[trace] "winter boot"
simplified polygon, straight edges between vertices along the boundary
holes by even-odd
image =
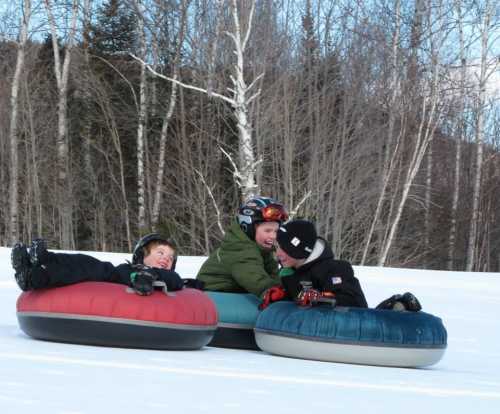
[[[419,311],[423,308],[422,307],[418,300],[412,293],[408,292],[407,292],[403,294],[401,298],[401,302],[405,305],[406,310],[415,312]]]
[[[33,240],[29,249],[29,258],[32,265],[34,267],[40,266],[46,264],[48,260],[48,254],[46,240],[39,238]]]
[[[32,289],[32,269],[30,261],[30,257],[27,248],[24,244],[19,242],[14,245],[11,252],[11,264],[15,271],[15,278],[17,283],[21,290],[27,291]]]

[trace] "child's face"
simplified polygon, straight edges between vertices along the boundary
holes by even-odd
[[[255,238],[256,243],[260,246],[266,249],[271,250],[273,247],[276,240],[277,232],[280,225],[276,222],[264,222],[256,225]]]
[[[149,255],[146,256],[143,261],[144,265],[151,267],[164,269],[169,270],[171,269],[174,261],[175,256],[175,252],[170,246],[164,245],[158,245],[151,248]]]
[[[276,257],[283,267],[288,267],[297,268],[301,266],[304,262],[306,260],[302,259],[296,259],[290,256],[282,249],[278,245],[276,253]]]

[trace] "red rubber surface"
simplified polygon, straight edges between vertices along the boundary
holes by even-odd
[[[172,292],[167,295],[161,291],[156,291],[150,296],[140,296],[134,293],[127,292],[126,286],[119,284],[99,282],[85,282],[63,287],[23,292],[17,300],[17,312],[43,312],[59,314],[63,313],[80,315],[118,318],[166,323],[205,326],[212,326],[217,324],[217,313],[215,305],[207,295],[199,290],[186,288],[180,291]]]

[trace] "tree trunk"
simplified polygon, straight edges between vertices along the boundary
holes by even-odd
[[[420,99],[422,102],[419,127],[415,138],[415,142],[411,160],[408,166],[400,201],[396,210],[396,214],[390,225],[388,236],[384,243],[378,263],[379,266],[384,266],[387,260],[388,254],[392,244],[412,185],[428,146],[432,139],[440,117],[442,108],[439,108],[440,91],[438,87],[440,70],[437,58],[437,54],[443,43],[443,39],[441,37],[437,46],[431,38],[431,74],[432,78],[427,82],[427,92]]]
[[[140,57],[142,60],[140,68],[140,79],[139,108],[137,134],[137,169],[138,201],[138,220],[139,234],[144,234],[146,231],[146,211],[145,188],[145,173],[144,169],[145,149],[144,141],[145,137],[147,103],[146,86],[146,65],[144,61],[146,57],[146,43],[144,29],[144,18],[143,5],[141,0],[135,0],[136,6],[139,11],[138,16],[138,25],[137,30],[140,46]]]
[[[459,133],[456,137],[455,162],[453,189],[453,194],[451,210],[451,219],[448,246],[447,269],[451,271],[455,269],[454,261],[456,246],[457,220],[458,203],[460,192],[460,181],[461,163],[462,143],[465,132],[465,116],[464,112],[465,108],[466,90],[466,61],[465,44],[463,27],[462,4],[462,0],[456,0],[455,6],[458,19],[459,43],[459,52],[461,68],[460,72],[459,89],[459,102],[457,110],[458,116],[456,123],[455,130]]]
[[[431,206],[432,184],[433,155],[432,140],[428,144],[427,159],[426,177],[425,194],[425,215],[424,230],[425,234],[424,239],[424,249],[425,265],[427,268],[429,264],[431,228]]]
[[[400,38],[401,19],[400,12],[400,1],[396,0],[395,5],[395,29],[393,34],[392,49],[392,63],[390,81],[390,86],[391,94],[389,102],[388,115],[388,130],[383,162],[383,166],[381,174],[380,191],[373,219],[371,221],[370,227],[366,238],[360,265],[364,265],[366,261],[372,238],[381,214],[385,199],[385,196],[389,181],[397,154],[399,140],[397,141],[395,149],[391,154],[396,113],[395,105],[399,88],[398,61],[398,50]]]
[[[70,28],[66,42],[64,60],[61,66],[56,23],[50,2],[50,0],[44,0],[50,26],[54,56],[54,70],[56,78],[58,90],[58,123],[56,144],[57,150],[57,162],[59,198],[58,203],[60,226],[60,235],[61,247],[64,249],[74,249],[73,228],[72,215],[73,217],[73,203],[69,165],[68,141],[67,132],[67,94],[69,75],[69,70],[72,50],[74,43],[78,12],[78,0],[73,0],[71,8],[71,19]]]
[[[25,79],[25,84],[24,86],[26,98],[27,114],[26,114],[29,124],[29,129],[30,143],[28,152],[29,154],[29,163],[31,170],[31,177],[26,178],[28,181],[32,180],[33,198],[31,202],[34,206],[36,218],[35,217],[36,231],[36,237],[41,237],[43,234],[43,222],[41,193],[39,180],[38,159],[39,154],[37,152],[37,135],[34,123],[34,112],[32,109],[32,98],[29,94],[28,88],[28,84]]]
[[[244,79],[244,54],[252,26],[252,21],[254,13],[255,2],[253,0],[248,21],[246,33],[242,40],[241,34],[239,16],[237,1],[233,0],[232,13],[234,25],[234,32],[229,34],[232,39],[234,44],[237,61],[234,68],[234,76],[232,79],[234,90],[233,96],[234,100],[234,112],[237,123],[239,142],[239,163],[241,194],[243,201],[254,196],[260,192],[255,179],[256,171],[256,158],[254,152],[254,147],[252,137],[252,126],[248,118],[248,111],[249,97],[246,96],[249,89]]]
[[[477,233],[479,218],[479,208],[481,193],[481,184],[483,160],[484,121],[485,111],[487,71],[488,42],[489,40],[489,26],[493,8],[489,0],[485,3],[483,26],[481,32],[481,59],[479,81],[479,88],[477,101],[476,124],[476,137],[475,141],[476,147],[476,161],[472,201],[473,201],[466,262],[466,271],[471,272],[476,265],[477,253]]]
[[[163,190],[163,181],[165,166],[165,157],[167,134],[170,123],[177,101],[177,90],[178,84],[174,82],[172,86],[168,108],[164,115],[160,137],[158,166],[156,183],[154,191],[154,200],[152,214],[152,228],[157,231]],[[180,31],[176,48],[176,53],[173,65],[173,78],[177,80],[178,74],[178,67],[184,36],[186,17],[187,12],[185,2],[183,2],[183,7]],[[153,49],[157,49],[156,41],[153,41]]]
[[[21,75],[24,66],[25,50],[28,34],[28,28],[31,16],[31,0],[24,0],[24,9],[21,24],[17,55],[16,65],[14,75],[12,82],[10,103],[11,105],[11,112],[9,133],[10,153],[10,174],[9,193],[10,197],[9,224],[10,242],[14,243],[19,239],[18,216],[19,207],[18,204],[18,178],[19,166],[18,143],[17,129],[18,111],[18,100]]]

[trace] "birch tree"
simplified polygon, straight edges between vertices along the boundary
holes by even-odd
[[[408,81],[412,84],[417,84],[417,79],[419,74],[418,51],[421,47],[423,33],[422,32],[425,9],[425,5],[423,0],[415,0],[415,10],[412,27],[410,59]],[[425,185],[424,208],[424,260],[428,260],[430,248],[431,218],[432,184],[433,178],[432,172],[433,162],[433,149],[432,144],[433,140],[431,139],[428,144],[426,158]],[[426,7],[432,7],[430,1]]]
[[[410,190],[428,147],[434,136],[435,130],[439,122],[444,109],[441,101],[442,95],[440,84],[441,68],[439,60],[439,54],[444,43],[446,33],[442,24],[440,13],[437,13],[436,21],[433,20],[432,8],[427,7],[427,16],[428,26],[430,34],[428,38],[430,58],[429,64],[430,74],[429,78],[425,80],[424,89],[423,88],[424,95],[420,100],[420,106],[419,123],[418,128],[413,139],[413,146],[411,158],[409,164],[406,169],[401,197],[396,207],[395,214],[390,223],[388,234],[384,241],[378,261],[379,266],[385,265],[405,206],[410,192]]]
[[[395,25],[392,36],[391,51],[391,57],[392,57],[389,87],[390,92],[390,96],[388,104],[388,128],[380,182],[380,191],[375,212],[368,231],[360,264],[364,265],[366,261],[371,241],[382,212],[388,186],[395,164],[399,146],[399,137],[396,141],[396,146],[392,144],[394,140],[394,131],[397,111],[396,108],[396,102],[401,89],[398,68],[398,50],[400,39],[401,22],[400,1],[396,0],[394,13]]]
[[[158,166],[154,191],[154,198],[152,216],[152,228],[157,229],[159,221],[160,209],[164,187],[163,182],[165,167],[165,154],[168,128],[177,102],[177,92],[178,84],[173,81],[168,105],[163,117],[159,143],[159,155]],[[187,1],[181,1],[181,19],[179,31],[177,38],[177,44],[174,46],[176,50],[174,59],[172,65],[172,79],[177,80],[179,76],[179,72],[180,56],[184,39],[187,13]]]
[[[182,87],[204,93],[212,97],[221,99],[232,106],[238,130],[238,156],[235,162],[233,155],[222,149],[221,150],[228,158],[233,168],[233,175],[235,182],[240,189],[242,200],[246,200],[260,192],[256,179],[256,168],[263,161],[255,156],[254,143],[252,136],[252,124],[249,118],[248,107],[260,94],[260,90],[253,92],[259,80],[264,74],[262,73],[254,78],[248,86],[245,80],[245,53],[251,33],[255,8],[255,1],[251,1],[245,28],[242,27],[242,19],[237,0],[231,0],[231,15],[233,23],[232,31],[225,31],[226,35],[230,38],[234,47],[233,52],[236,57],[236,61],[232,67],[230,78],[232,85],[228,89],[232,96],[228,96],[210,90],[184,83],[176,79],[160,74],[147,64],[148,70],[157,76],[177,84]],[[141,64],[145,64],[145,60],[133,55]],[[248,1],[243,3],[247,5]]]
[[[490,23],[495,9],[494,3],[489,0],[485,0],[483,10],[478,10],[481,20],[480,32],[481,46],[481,52],[479,73],[478,80],[478,88],[476,106],[475,142],[476,146],[476,156],[473,185],[472,206],[465,270],[469,272],[473,270],[476,263],[479,214],[479,209],[481,193],[481,183],[483,164],[484,123],[486,108],[486,89],[488,78],[493,72],[496,66],[496,61],[492,71],[491,64],[488,60],[489,55]]]
[[[239,166],[234,172],[241,189],[242,201],[256,195],[259,192],[255,177],[256,173],[256,167],[259,163],[256,159],[252,137],[252,126],[248,116],[248,106],[259,93],[249,97],[249,92],[262,75],[258,76],[250,85],[247,85],[244,78],[245,62],[244,54],[247,46],[252,27],[255,5],[255,1],[251,1],[251,7],[247,23],[246,31],[242,33],[239,14],[237,4],[237,0],[232,0],[232,13],[234,28],[233,32],[227,32],[227,35],[233,40],[237,61],[234,67],[234,72],[231,78],[233,85],[233,105],[239,136]]]
[[[457,24],[459,44],[459,59],[460,63],[459,82],[458,86],[459,92],[458,96],[457,119],[454,130],[457,134],[456,138],[454,178],[453,183],[453,195],[450,216],[451,214],[450,230],[448,242],[448,249],[447,266],[448,270],[454,270],[454,263],[456,244],[458,203],[460,194],[460,183],[462,151],[462,142],[464,138],[465,130],[465,116],[466,84],[467,64],[464,34],[464,19],[462,5],[462,0],[455,0],[454,4],[457,17]]]
[[[24,0],[20,28],[19,40],[17,44],[17,56],[15,70],[12,82],[10,103],[11,105],[11,112],[9,133],[10,153],[10,184],[9,188],[10,200],[10,213],[9,217],[10,231],[10,240],[12,244],[19,238],[18,221],[18,177],[19,167],[18,144],[17,126],[18,122],[18,110],[19,92],[25,56],[25,48],[28,37],[28,31],[31,15],[31,0]]]
[[[56,146],[57,145],[59,201],[58,205],[60,224],[60,233],[61,247],[67,249],[74,248],[72,216],[73,210],[73,205],[69,165],[68,141],[67,132],[67,98],[70,64],[72,51],[75,41],[76,29],[78,13],[78,0],[72,0],[71,10],[70,27],[66,39],[64,58],[62,64],[60,60],[60,51],[58,40],[57,26],[53,11],[53,7],[50,0],[44,0],[50,28],[54,57],[54,71],[56,79],[58,92],[58,103],[57,107],[58,115],[58,120]]]
[[[138,114],[137,137],[137,160],[138,212],[138,225],[140,234],[144,234],[146,227],[146,212],[145,189],[145,174],[144,167],[145,145],[146,118],[147,106],[146,75],[146,64],[145,62],[147,49],[146,46],[146,39],[144,29],[144,8],[142,0],[134,0],[134,4],[138,12],[137,23],[137,30],[139,41],[139,54],[141,60],[140,67],[139,102]]]

